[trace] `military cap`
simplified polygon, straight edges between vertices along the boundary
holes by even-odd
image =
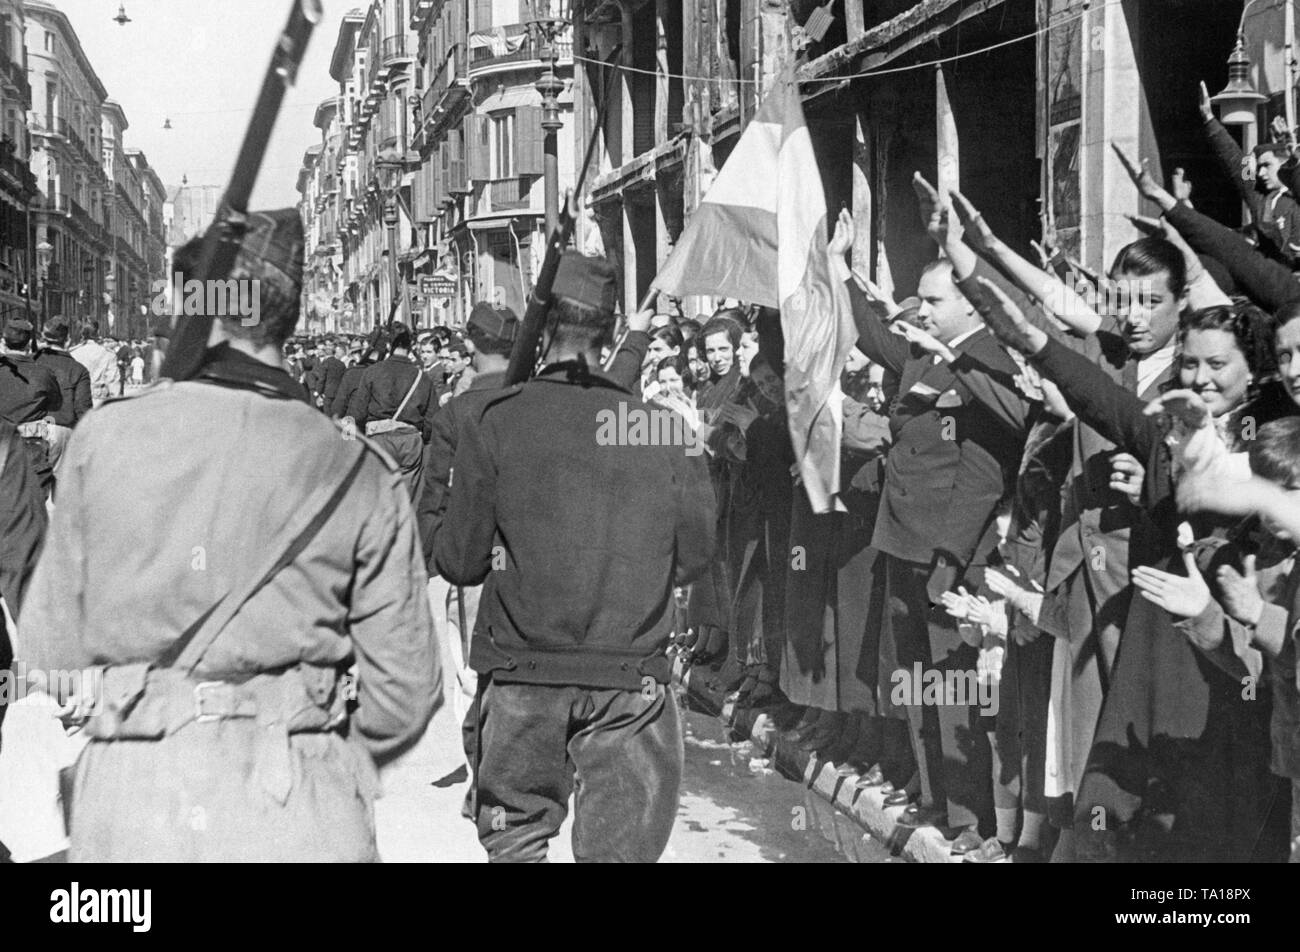
[[[518,319],[514,312],[508,308],[497,308],[485,302],[480,302],[473,307],[467,322],[468,329],[483,339],[505,343],[512,343],[515,339],[518,326]]]
[[[603,258],[586,256],[576,251],[566,251],[561,258],[552,287],[553,295],[562,297],[607,315],[612,315],[617,302],[617,271],[614,265]]]
[[[62,345],[67,342],[70,330],[68,321],[62,317],[54,317],[46,323],[42,331],[42,335],[45,340],[56,345]]]
[[[34,328],[30,322],[22,318],[14,318],[7,322],[4,329],[19,332],[32,332]]]

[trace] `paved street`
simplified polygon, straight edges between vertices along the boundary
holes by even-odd
[[[753,743],[728,744],[717,718],[691,712],[685,716],[687,728],[685,773],[677,822],[662,861],[669,862],[846,862],[835,844],[838,837],[861,841],[862,835],[853,823],[837,815],[822,801],[810,796],[803,786],[782,777],[754,758]],[[436,788],[431,782],[431,769],[413,764],[384,773],[386,795],[377,805],[378,838],[382,855],[389,862],[481,862],[484,858],[471,826],[459,813],[467,787],[466,781]],[[453,755],[450,731],[437,730],[437,739],[426,737],[419,761],[440,766]],[[551,861],[572,862],[569,822],[552,843]],[[871,843],[856,852],[873,862],[886,861],[884,849]]]

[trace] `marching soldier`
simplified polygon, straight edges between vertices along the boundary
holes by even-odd
[[[362,372],[355,391],[348,400],[348,416],[392,456],[407,482],[412,504],[418,500],[421,485],[423,450],[431,435],[431,416],[436,407],[432,385],[419,363],[411,358],[411,331],[399,322],[392,327],[388,356]]]
[[[673,617],[672,589],[704,572],[713,549],[714,498],[701,458],[687,447],[618,439],[609,422],[650,409],[599,368],[600,349],[612,329],[616,274],[611,264],[570,252],[562,259],[553,287],[551,324],[543,343],[553,361],[528,383],[499,392],[483,409],[477,425],[460,429],[447,512],[433,540],[436,567],[451,584],[484,584],[469,663],[481,680],[466,751],[477,770],[472,814],[491,861],[541,861],[567,812],[568,797],[577,785],[574,855],[581,861],[655,861],[666,845],[676,811],[684,747],[665,654]]]
[[[90,374],[83,365],[69,354],[66,348],[69,332],[68,322],[61,318],[54,318],[47,323],[42,332],[42,343],[35,356],[37,362],[51,370],[60,384],[62,399],[60,408],[53,413],[49,429],[49,461],[51,466],[56,469],[73,427],[92,409],[92,392]]]
[[[0,345],[0,420],[8,421],[17,427],[34,471],[43,490],[48,496],[53,484],[52,462],[50,458],[49,422],[62,407],[63,396],[57,377],[48,367],[37,363],[32,353],[33,326],[25,320],[11,320],[5,327]]]
[[[260,281],[261,321],[245,328],[237,317],[214,322],[213,339],[195,379],[161,384],[100,408],[77,428],[65,452],[59,504],[25,606],[20,656],[33,668],[64,671],[102,664],[102,711],[84,722],[90,741],[77,765],[69,858],[90,861],[364,861],[377,859],[372,801],[376,793],[375,767],[415,743],[441,699],[440,672],[425,594],[425,573],[407,490],[385,456],[318,414],[283,368],[282,347],[298,320],[302,267],[302,220],[293,208],[250,215],[232,278]],[[176,255],[176,269],[191,272],[198,252],[193,242]],[[345,674],[355,664],[355,685]]]

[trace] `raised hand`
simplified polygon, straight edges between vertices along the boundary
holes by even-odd
[[[954,209],[966,230],[966,240],[978,250],[986,252],[992,249],[999,239],[985,221],[982,215],[969,200],[959,191],[953,190],[950,195]]]
[[[873,281],[854,270],[851,277],[869,299],[883,305],[891,318],[902,310],[891,296]]]
[[[1149,170],[1149,159],[1142,158],[1139,163],[1135,163],[1117,144],[1112,143],[1112,147],[1133,182],[1142,196],[1158,204],[1166,210],[1172,209],[1177,203],[1173,196],[1156,181]]]
[[[978,280],[991,304],[982,315],[990,328],[1003,344],[1027,355],[1033,355],[1046,346],[1047,338],[1044,332],[1030,325],[1020,308],[992,281],[980,276]]]
[[[1256,556],[1248,553],[1243,560],[1243,573],[1239,573],[1232,566],[1226,565],[1220,566],[1215,576],[1221,590],[1220,601],[1226,613],[1244,625],[1252,626],[1257,625],[1263,613],[1264,601],[1259,588],[1256,567]]]
[[[847,210],[842,208],[837,216],[835,229],[827,249],[829,254],[841,258],[851,250],[855,237],[855,225],[851,215]]]
[[[912,186],[917,197],[923,225],[932,237],[942,245],[942,238],[939,232],[939,224],[944,211],[938,192],[918,171],[912,176]]]
[[[1201,117],[1205,122],[1209,122],[1215,118],[1210,95],[1204,81],[1199,82],[1199,99],[1198,106]]]
[[[1190,431],[1199,429],[1209,421],[1210,417],[1209,409],[1200,396],[1192,390],[1176,389],[1167,392],[1149,403],[1144,409],[1144,414],[1150,416],[1166,414]]]
[[[1147,566],[1141,566],[1132,570],[1132,580],[1142,596],[1178,618],[1195,618],[1209,606],[1211,599],[1210,591],[1196,564],[1194,554],[1188,549],[1182,554],[1187,576],[1178,576]]]
[[[1171,191],[1177,201],[1186,203],[1190,205],[1193,186],[1191,180],[1187,178],[1185,170],[1181,167],[1176,167],[1171,178]]]
[[[938,356],[948,362],[952,362],[956,357],[955,353],[945,344],[923,329],[900,320],[896,325],[902,335],[910,342],[930,353]]]
[[[986,567],[984,571],[984,582],[993,593],[1003,598],[1007,598],[1016,592],[1025,590],[1022,584],[1012,575],[1018,575],[1015,569],[1008,566],[1005,574],[996,568]]]

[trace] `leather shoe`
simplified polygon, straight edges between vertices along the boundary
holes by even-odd
[[[911,798],[905,790],[901,789],[896,789],[884,796],[883,803],[885,807],[902,806],[908,804]]]
[[[913,829],[932,826],[939,826],[946,821],[947,813],[945,808],[925,807],[917,803],[913,803],[907,807],[897,821],[897,826]]]
[[[950,850],[953,855],[963,856],[981,849],[984,841],[975,828],[966,828],[953,842]]]
[[[1005,849],[996,836],[984,841],[979,848],[966,854],[962,860],[966,863],[1005,863],[1010,861]]]
[[[886,782],[879,764],[871,767],[865,774],[861,775],[855,785],[860,788],[873,787],[882,787]]]

